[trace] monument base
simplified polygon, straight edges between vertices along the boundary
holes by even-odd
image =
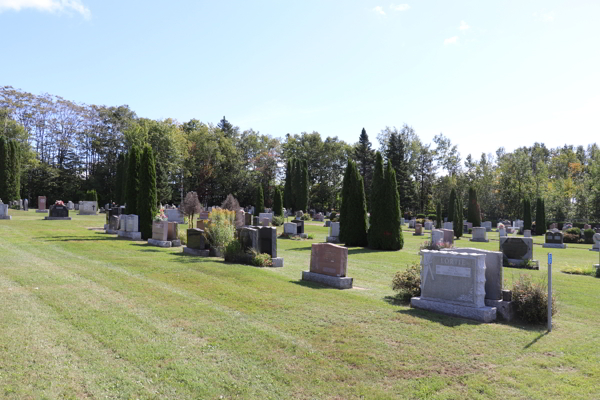
[[[5,216],[0,216],[0,220],[11,220],[12,218],[12,216],[7,215]]]
[[[141,232],[132,232],[119,230],[119,231],[115,232],[117,233],[119,237],[133,240],[138,241],[142,240],[141,236]]]
[[[340,237],[328,236],[326,238],[326,242],[329,243],[333,243],[335,244],[340,243],[339,238]]]
[[[596,251],[596,252],[600,251],[600,248],[592,248],[588,250],[591,251]]]
[[[82,213],[80,212],[76,215],[84,216],[88,215],[92,216],[95,215],[99,215],[96,213]]]
[[[515,312],[514,307],[512,301],[495,300],[485,299],[485,306],[492,307],[496,308],[497,318],[504,321],[509,322],[513,320],[515,316]]]
[[[411,307],[427,310],[451,316],[466,318],[486,323],[492,322],[496,320],[497,309],[494,307],[470,307],[442,302],[421,299],[420,297],[413,297],[411,300]]]
[[[48,211],[49,210],[38,210],[40,209],[36,210],[36,213],[46,213],[47,215]]]
[[[413,236],[424,236],[424,234],[423,233],[417,234],[419,233],[413,233]]]
[[[180,247],[181,245],[181,241],[179,240],[167,241],[163,241],[152,239],[148,239],[148,244],[159,247],[167,248],[174,247]]]
[[[302,271],[302,280],[306,281],[310,281],[319,283],[336,288],[341,289],[352,289],[353,278],[349,277],[338,277],[315,273],[308,271]]]
[[[105,233],[108,234],[118,234],[119,231],[117,230],[105,229]]]
[[[552,243],[545,243],[541,246],[544,248],[558,248],[563,249],[567,248],[567,245],[563,243],[564,244]]]
[[[470,241],[473,242],[483,242],[488,243],[489,241],[489,239],[475,239],[471,238]]]
[[[71,217],[50,217],[48,216],[43,219],[45,220],[71,220]]]
[[[193,249],[188,247],[183,247],[183,253],[186,254],[194,256],[205,257],[209,257],[210,250],[208,249],[201,250],[197,249]]]
[[[281,257],[274,257],[276,258],[272,258],[272,267],[275,268],[282,268],[284,265],[284,259]]]

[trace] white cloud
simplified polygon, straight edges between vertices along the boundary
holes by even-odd
[[[81,3],[81,0],[0,0],[0,12],[7,10],[21,11],[21,9],[32,8],[40,11],[60,14],[61,13],[67,13],[76,12],[82,15],[85,19],[89,19],[91,16],[91,11]]]
[[[461,21],[459,28],[459,30],[464,31],[464,30],[468,30],[470,27],[465,21]]]
[[[446,45],[457,44],[458,40],[458,36],[454,36],[450,38],[444,40],[444,44]]]
[[[392,3],[390,6],[391,9],[395,11],[400,11],[400,12],[409,10],[410,9],[410,5],[408,4],[402,4],[396,5]]]
[[[533,15],[536,20],[538,20],[546,22],[553,22],[555,17],[554,14],[554,12],[550,12],[540,13],[535,12]]]
[[[383,7],[379,6],[376,6],[373,10],[374,12],[379,14],[382,15],[386,15],[384,11],[383,12]]]

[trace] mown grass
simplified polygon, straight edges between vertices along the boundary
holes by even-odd
[[[539,271],[504,269],[508,287],[522,273],[545,279],[545,261],[549,249],[554,256],[553,277],[559,308],[551,334],[542,327],[522,324],[484,324],[423,312],[394,301],[391,282],[395,272],[418,260],[418,248],[428,237],[405,236],[405,248],[399,252],[376,252],[359,248],[349,248],[348,274],[354,278],[355,289],[342,291],[300,281],[301,271],[309,266],[311,243],[324,241],[328,229],[321,223],[306,222],[305,228],[316,240],[278,240],[278,252],[286,261],[283,269],[269,269],[226,263],[216,258],[195,258],[182,255],[181,249],[160,249],[141,243],[119,240],[98,230],[104,222],[104,216],[76,216],[70,221],[42,221],[42,215],[15,211],[12,221],[0,221],[0,348],[0,398],[14,399],[63,398],[169,398],[350,399],[354,398],[517,399],[600,398],[600,279],[559,273],[563,269],[597,263],[598,253],[588,251],[589,245],[570,245],[566,250],[534,248],[534,255],[544,267]],[[457,246],[498,249],[497,239],[487,243],[468,242],[468,234]]]

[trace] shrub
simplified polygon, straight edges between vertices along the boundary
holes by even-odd
[[[392,289],[398,293],[398,295],[404,299],[409,299],[420,295],[421,291],[420,287],[421,281],[421,265],[417,263],[412,265],[409,265],[405,271],[400,271],[395,274],[392,284]]]
[[[568,243],[578,243],[579,241],[580,236],[578,235],[573,234],[569,233],[565,233],[563,237],[563,242]],[[577,228],[572,228],[575,229],[579,229]]]
[[[87,191],[84,197],[85,199],[85,201],[94,201],[98,202],[98,200],[97,193],[95,189],[92,189]]]
[[[302,215],[301,220],[308,221],[306,220],[311,220],[311,218],[310,214],[303,214],[303,217]]]
[[[537,282],[533,282],[529,275],[520,275],[519,280],[513,284],[512,293],[512,297],[516,315],[524,321],[534,324],[539,324],[547,322],[547,318],[548,296],[546,283],[542,281]],[[556,300],[554,294],[551,299],[552,303],[552,316],[556,313]]]
[[[224,201],[222,202],[221,207],[223,209],[233,211],[237,211],[241,209],[240,205],[238,201],[232,194],[228,194],[228,195]]]
[[[584,235],[584,239],[585,243],[589,244],[593,244],[593,237],[595,233],[596,232],[592,229],[587,229],[583,231]]]
[[[187,230],[185,229],[178,229],[178,238],[181,242],[182,245],[187,245]]]
[[[235,226],[234,222],[235,218],[235,212],[227,210],[217,209],[212,211],[209,215],[211,222],[206,228],[207,237],[212,247],[223,249],[234,239],[235,233]]]
[[[581,236],[581,229],[576,227],[572,228],[570,228],[566,230],[566,233],[571,234],[578,235],[576,236]]]
[[[421,213],[419,213],[416,218],[418,219],[422,219],[426,218],[426,215]]]
[[[330,220],[334,220],[337,216],[337,213],[335,212],[331,212],[330,216],[329,217]]]
[[[428,219],[432,221],[436,220],[437,219],[437,215],[435,213],[433,214],[429,214],[427,215],[427,219]]]
[[[307,239],[314,240],[315,238],[314,234],[307,234]]]
[[[189,225],[192,228],[195,214],[199,214],[202,210],[202,207],[199,201],[197,193],[192,191],[187,193],[182,204],[181,208],[184,214],[185,215],[190,217],[188,221]]]
[[[597,267],[596,270],[595,276],[598,278],[600,278],[600,267]]]
[[[253,251],[252,264],[253,265],[260,267],[268,267],[272,266],[272,259],[270,255],[265,253],[258,254],[254,249]]]
[[[281,226],[284,222],[284,217],[282,216],[273,216],[272,221],[273,222],[271,222],[273,226]]]
[[[241,243],[236,240],[231,240],[225,247],[224,253],[224,257],[225,261],[230,262],[237,262],[243,259],[244,254]]]

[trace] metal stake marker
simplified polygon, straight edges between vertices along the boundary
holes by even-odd
[[[548,332],[551,332],[552,328],[552,253],[548,253]]]

